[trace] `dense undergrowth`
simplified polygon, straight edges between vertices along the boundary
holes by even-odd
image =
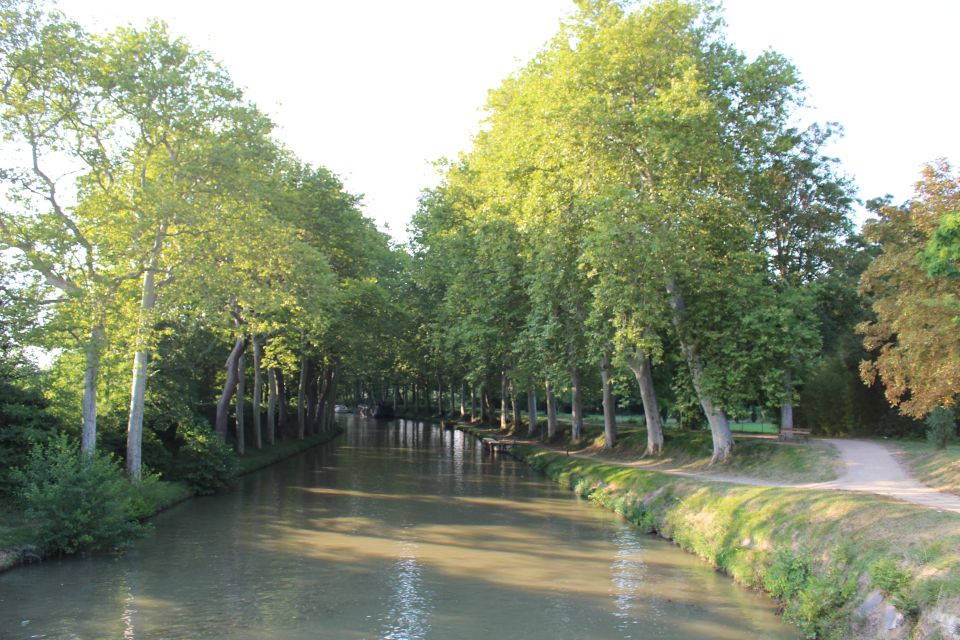
[[[856,609],[869,591],[879,591],[906,616],[906,625],[921,625],[924,613],[960,599],[960,519],[953,515],[883,498],[845,492],[740,486],[683,478],[574,457],[534,447],[516,447],[513,453],[550,477],[651,532],[658,533],[699,556],[743,584],[764,589],[782,603],[784,617],[811,637],[846,638],[859,623]]]

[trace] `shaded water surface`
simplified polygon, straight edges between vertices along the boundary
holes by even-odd
[[[123,556],[52,561],[0,574],[0,638],[63,638],[192,639],[196,638],[395,639],[487,639],[493,637],[537,639],[664,638],[795,638],[799,635],[775,616],[772,602],[741,588],[667,542],[643,534],[611,514],[575,497],[519,462],[485,457],[473,437],[413,421],[353,422],[339,440],[242,479],[236,490],[223,495],[189,501],[156,518],[155,531]]]

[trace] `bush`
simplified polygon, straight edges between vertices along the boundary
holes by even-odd
[[[0,494],[10,494],[15,490],[10,471],[27,463],[29,451],[37,444],[45,441],[57,430],[58,422],[48,413],[47,402],[39,391],[27,385],[13,383],[0,377]]]
[[[144,472],[141,477],[140,482],[132,486],[131,509],[133,516],[139,520],[144,520],[152,516],[157,512],[167,508],[191,496],[193,492],[184,482],[168,482],[161,480],[157,474],[149,472]]]
[[[945,449],[949,441],[955,436],[956,430],[956,423],[955,416],[953,411],[942,407],[937,407],[926,417],[927,438],[938,449]]]
[[[218,437],[207,424],[193,419],[182,422],[178,427],[178,437],[184,440],[176,455],[175,474],[174,479],[186,482],[197,494],[210,494],[225,486],[237,475],[238,461],[232,449]]]
[[[145,527],[138,522],[131,499],[132,491],[117,461],[109,455],[99,453],[88,457],[80,454],[77,445],[62,433],[31,449],[26,465],[13,473],[26,518],[34,529],[37,543],[43,553],[72,553],[84,549],[109,549],[124,545],[142,533]]]

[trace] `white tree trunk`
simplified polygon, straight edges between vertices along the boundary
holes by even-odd
[[[556,406],[556,398],[554,394],[552,385],[550,381],[546,380],[545,384],[547,413],[547,434],[548,440],[552,440],[556,436],[558,429],[558,424]]]
[[[235,405],[236,427],[236,439],[235,448],[238,455],[244,455],[245,451],[245,426],[244,422],[245,394],[245,356],[242,352],[237,359],[236,365],[237,375]]]
[[[223,389],[216,408],[215,431],[222,440],[227,436],[229,404],[237,387],[238,379],[237,363],[246,346],[245,338],[238,337],[225,363],[225,380]]]
[[[507,417],[508,413],[507,408],[507,377],[505,371],[501,375],[501,403],[500,426],[501,430],[506,430],[508,425],[508,421]]]
[[[306,356],[302,354],[300,362],[300,372],[298,393],[297,406],[297,415],[298,419],[297,434],[298,440],[303,440],[305,437],[306,405],[306,393],[309,382],[308,371],[308,361]]]
[[[535,387],[531,385],[528,391],[528,436],[532,436],[536,432],[537,426],[537,403]]]
[[[135,354],[132,375],[130,408],[128,422],[126,471],[132,481],[139,481],[141,473],[142,459],[142,439],[147,371],[149,356],[149,337],[152,321],[151,317],[156,301],[155,271],[157,264],[157,256],[154,256],[144,276],[142,290],[141,307],[137,340],[138,348]]]
[[[609,354],[604,352],[600,362],[603,397],[604,426],[605,442],[604,447],[609,449],[615,446],[616,442],[617,430],[615,412],[615,402],[612,389],[611,370],[612,367]]]
[[[792,397],[793,391],[791,372],[788,370],[784,372],[785,397],[786,399],[781,406],[781,410],[780,431],[792,431],[794,427],[794,421]]]
[[[684,301],[672,278],[668,278],[666,287],[673,313],[673,323],[677,330],[679,341],[690,371],[694,390],[708,419],[713,441],[713,453],[711,464],[728,462],[732,453],[734,442],[727,417],[724,411],[716,405],[713,399],[703,388],[704,369],[697,346],[684,335],[683,324]]]
[[[571,439],[576,442],[582,437],[583,431],[582,394],[580,375],[578,367],[573,367],[570,372],[571,378]]]
[[[276,417],[277,395],[277,382],[274,368],[270,367],[268,370],[268,392],[267,415],[266,440],[268,444],[273,445],[276,441]]]
[[[84,376],[84,390],[82,404],[82,430],[81,451],[86,455],[92,455],[96,449],[97,423],[97,393],[99,365],[105,334],[104,326],[97,324],[91,330],[90,340],[87,346]]]
[[[644,455],[658,455],[662,453],[664,443],[663,428],[653,381],[651,363],[646,353],[641,350],[637,350],[636,355],[626,357],[626,362],[633,372],[637,380],[643,405],[647,434],[647,447]]]
[[[263,447],[261,413],[262,387],[263,387],[262,376],[262,346],[258,337],[255,333],[252,337],[253,360],[254,372],[253,379],[252,400],[254,447],[259,450]]]

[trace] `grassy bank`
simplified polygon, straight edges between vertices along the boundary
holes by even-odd
[[[42,554],[38,549],[36,531],[23,516],[17,504],[10,500],[0,503],[0,572],[22,563],[42,559]],[[135,515],[141,520],[146,520],[157,513],[194,496],[194,490],[186,483],[164,481],[148,475],[138,486],[132,488],[130,497]],[[287,439],[259,450],[253,449],[238,459],[238,476],[253,472],[308,449],[331,440],[341,433],[342,429],[338,427],[328,432],[301,440]]]
[[[672,540],[747,586],[763,589],[782,603],[785,618],[798,625],[807,636],[824,638],[869,637],[884,624],[888,605],[904,618],[893,637],[953,637],[960,600],[960,517],[891,500],[846,492],[750,487],[676,477],[645,470],[573,457],[536,447],[517,447],[513,454],[558,482],[644,528]]]
[[[960,443],[952,443],[942,450],[935,449],[932,444],[926,441],[913,441],[899,440],[888,443],[903,463],[907,465],[913,475],[929,486],[960,495]]]
[[[556,438],[549,444],[555,448],[580,451],[585,454],[653,470],[668,468],[691,472],[707,471],[715,475],[755,477],[777,482],[792,483],[822,482],[836,479],[843,465],[835,447],[820,442],[782,443],[771,439],[744,437],[737,438],[736,453],[730,464],[707,469],[712,456],[712,439],[708,431],[691,432],[668,428],[664,430],[665,445],[663,456],[644,457],[647,436],[644,428],[623,426],[619,429],[616,446],[605,450],[602,426],[585,424],[583,437],[576,443],[570,443],[570,426],[562,424]],[[463,428],[481,437],[510,437],[512,432],[475,425]],[[526,432],[524,427],[518,435],[522,438]]]

